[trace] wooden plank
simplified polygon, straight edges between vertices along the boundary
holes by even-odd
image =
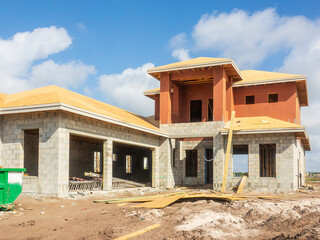
[[[175,202],[181,198],[183,196],[181,195],[176,195],[178,196],[173,196],[161,198],[156,199],[156,200],[150,202],[146,202],[138,205],[134,207],[138,207],[153,208],[163,208]]]
[[[103,202],[106,203],[115,203],[126,202],[147,201],[151,201],[155,199],[156,198],[166,197],[169,196],[182,195],[186,193],[187,192],[174,192],[176,193],[165,194],[146,196],[140,196],[128,198],[121,198],[113,199],[99,200],[95,200],[92,202],[97,203]]]
[[[235,115],[235,111],[232,111],[230,125],[228,137],[228,142],[227,146],[225,162],[224,167],[223,181],[222,184],[221,192],[224,193],[226,188],[226,184],[228,173],[229,160],[231,147],[232,140],[233,134],[233,128]]]
[[[160,224],[154,224],[152,225],[142,229],[129,234],[123,236],[115,239],[116,240],[124,240],[137,236],[154,229],[160,227]]]
[[[237,194],[243,193],[242,192],[244,187],[247,179],[247,176],[243,176],[241,180],[237,190]]]

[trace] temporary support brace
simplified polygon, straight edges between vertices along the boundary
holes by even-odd
[[[247,178],[247,176],[243,176],[241,179],[240,183],[237,189],[237,193],[236,191],[237,194],[241,194],[245,185]]]
[[[221,192],[224,193],[226,188],[226,184],[228,173],[228,169],[230,153],[232,140],[233,134],[234,121],[235,115],[235,111],[232,111],[230,125],[228,136],[228,141],[227,145],[226,156],[224,165],[224,169],[223,180],[222,185]]]

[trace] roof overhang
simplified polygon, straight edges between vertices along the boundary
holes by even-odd
[[[311,151],[310,142],[309,137],[304,127],[300,127],[302,128],[284,128],[256,129],[233,130],[233,134],[237,135],[252,134],[265,134],[290,133],[294,133],[297,138],[300,139],[305,151]],[[229,131],[228,129],[222,129],[221,131],[221,135],[228,135]]]
[[[246,87],[263,85],[272,84],[278,84],[282,83],[295,82],[296,84],[300,102],[301,107],[302,106],[308,106],[308,95],[306,81],[306,77],[304,76],[300,76],[298,77],[285,78],[277,79],[270,79],[254,81],[241,81],[233,83],[232,86],[236,88],[237,87]]]
[[[218,66],[223,66],[228,69],[229,73],[229,75],[233,75],[234,78],[239,80],[243,79],[243,77],[240,71],[234,62],[230,59],[226,60],[218,61],[210,61],[203,63],[198,63],[183,65],[184,66],[160,67],[152,68],[147,70],[147,73],[156,78],[160,81],[160,73],[165,72],[169,72],[186,70],[190,70],[200,68],[206,68]]]
[[[4,108],[0,108],[0,114],[2,115],[15,114],[32,112],[47,111],[61,110],[92,118],[106,122],[126,127],[140,131],[159,136],[164,137],[168,137],[168,134],[160,130],[156,130],[141,126],[123,121],[110,117],[100,114],[89,111],[84,110],[73,106],[61,103],[54,103],[50,104],[37,105],[27,106],[16,107]]]
[[[155,96],[160,94],[160,88],[158,88],[149,90],[143,92],[144,96],[146,96],[152,99],[155,99]]]

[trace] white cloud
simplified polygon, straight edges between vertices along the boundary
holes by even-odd
[[[47,60],[43,63],[35,64],[35,61],[43,60],[47,59],[50,55],[58,53],[65,50],[71,45],[72,40],[65,29],[52,26],[45,28],[37,28],[31,31],[16,33],[12,38],[6,39],[0,39],[0,65],[1,87],[1,92],[7,93],[11,93],[29,89],[50,84],[56,84],[65,87],[75,87],[84,82],[88,75],[95,73],[94,67],[86,65],[80,62],[71,62],[64,64],[58,64],[51,60]]]
[[[135,69],[130,68],[126,69],[120,74],[116,74],[104,75],[100,76],[99,81],[99,90],[105,94],[108,103],[112,104],[121,108],[129,110],[133,112],[141,114],[146,116],[154,114],[154,100],[149,99],[143,95],[143,91],[159,87],[159,81],[150,76],[147,72],[147,68],[153,68],[155,64],[147,63]]]
[[[180,61],[184,61],[190,59],[189,52],[189,50],[188,49],[180,48],[181,49],[177,49],[173,51],[171,56],[179,60]]]
[[[252,14],[241,10],[234,10],[230,13],[211,14],[203,15],[194,28],[192,33],[193,45],[192,52],[203,51],[209,51],[222,57],[226,57],[234,59],[237,64],[243,68],[249,68],[259,65],[263,60],[280,51],[286,50],[290,51],[310,40],[320,32],[319,22],[308,19],[302,16],[286,17],[279,16],[275,9],[269,8]]]
[[[189,42],[186,42],[188,38],[186,35],[178,35],[170,40],[170,44],[179,43],[179,48],[184,48],[187,46],[192,54],[206,53],[210,53],[216,57],[221,57],[232,58],[240,68],[253,68],[259,66],[263,61],[273,59],[279,56],[279,52],[281,57],[277,59],[279,66],[274,71],[289,73],[306,75],[308,77],[309,107],[302,108],[302,122],[306,127],[311,139],[312,152],[307,154],[307,170],[315,169],[320,170],[319,158],[320,152],[320,144],[318,144],[320,137],[320,131],[318,125],[318,120],[320,116],[320,70],[319,66],[320,60],[320,19],[313,20],[302,16],[280,16],[272,7],[252,14],[245,11],[236,9],[229,13],[216,13],[203,15],[193,28]]]
[[[170,39],[170,44],[169,44],[171,48],[175,49],[178,48],[182,48],[186,46],[184,45],[186,45],[188,41],[187,40],[187,34],[185,33],[180,33],[174,36],[174,37]]]
[[[97,73],[94,66],[89,66],[84,64],[80,61],[74,61],[64,64],[58,64],[51,60],[48,60],[41,64],[37,65],[32,68],[30,81],[32,85],[40,86],[46,84],[44,85],[52,84],[67,88],[70,87],[76,88],[80,85],[84,83],[88,76],[88,75]]]

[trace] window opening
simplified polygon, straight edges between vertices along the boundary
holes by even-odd
[[[94,152],[94,172],[99,172],[101,171],[100,167],[101,159],[101,153],[99,152]]]
[[[248,176],[248,167],[249,163],[248,150],[248,145],[233,145],[233,176],[236,177]]]
[[[276,157],[276,144],[261,144],[259,145],[260,165],[260,177],[276,177],[276,161],[275,163]]]
[[[197,177],[197,150],[186,150],[186,177]]]
[[[213,121],[213,99],[208,99],[208,121]]]
[[[201,122],[202,120],[202,101],[200,100],[193,100],[191,101],[190,102],[190,122]]]
[[[274,94],[268,94],[268,103],[271,103],[278,102],[278,94],[276,93]]]
[[[143,160],[143,168],[144,170],[148,170],[149,168],[149,166],[148,157],[144,157]]]
[[[132,156],[130,155],[126,155],[126,173],[132,173]]]
[[[24,174],[31,176],[38,176],[39,167],[39,129],[34,129],[30,130],[24,130],[24,168],[26,168],[26,173]]]
[[[172,155],[172,167],[175,167],[176,165],[176,158],[175,160],[176,156],[175,158],[176,153],[176,149],[174,148],[173,148]]]
[[[253,95],[249,95],[251,96],[246,96],[246,104],[254,104],[255,102],[255,96]]]

